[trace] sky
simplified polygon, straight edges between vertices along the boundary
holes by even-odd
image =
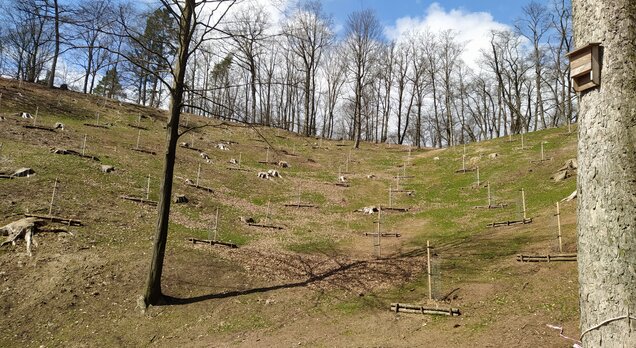
[[[515,20],[522,16],[522,7],[530,2],[530,0],[440,0],[436,1],[418,0],[322,0],[325,12],[333,16],[335,27],[339,35],[343,35],[345,23],[349,14],[362,9],[373,9],[384,28],[384,34],[386,39],[399,41],[405,34],[411,31],[429,30],[434,33],[450,29],[457,33],[456,39],[464,44],[462,56],[465,62],[472,68],[478,68],[480,51],[489,48],[490,30],[503,30],[513,28]]]
[[[515,19],[521,15],[521,7],[525,5],[531,0],[440,0],[436,1],[416,0],[323,0],[323,5],[327,13],[332,14],[337,24],[344,25],[348,14],[354,11],[369,8],[375,10],[383,25],[392,25],[398,20],[405,17],[421,17],[426,15],[428,9],[434,4],[444,9],[448,12],[455,11],[455,12],[468,13],[485,12],[492,16],[493,20],[503,24],[512,25]]]

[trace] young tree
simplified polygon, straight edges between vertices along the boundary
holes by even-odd
[[[573,0],[574,45],[578,48],[597,41],[601,46],[601,83],[599,87],[581,92],[579,96],[578,190],[579,200],[577,216],[580,319],[583,347],[636,347],[636,114],[636,3],[632,0]]]
[[[125,98],[126,94],[124,93],[123,88],[120,82],[119,76],[115,68],[111,68],[106,71],[106,73],[98,83],[97,86],[93,89],[93,93],[97,95],[103,96],[109,98]]]
[[[158,208],[158,217],[153,249],[153,253],[144,296],[145,305],[156,305],[162,301],[161,279],[164,258],[167,241],[173,179],[177,143],[180,135],[179,130],[179,121],[184,102],[185,78],[187,63],[193,53],[216,27],[236,0],[211,0],[207,1],[193,0],[161,0],[163,7],[169,11],[171,17],[177,23],[178,31],[177,55],[174,64],[171,69],[172,81],[168,88],[170,94],[169,117],[166,127],[167,139],[164,155],[164,164]],[[204,32],[200,37],[193,43],[193,37],[199,28]],[[211,6],[212,14],[204,12],[203,8],[206,4]]]

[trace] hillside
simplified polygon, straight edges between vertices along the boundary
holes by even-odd
[[[576,157],[576,135],[564,129],[552,129],[524,135],[523,146],[519,136],[446,149],[415,149],[394,145],[363,143],[360,149],[352,149],[352,142],[306,138],[280,130],[183,116],[182,127],[196,127],[182,138],[191,148],[179,148],[174,193],[186,195],[190,202],[172,205],[170,230],[163,277],[163,291],[172,297],[170,305],[151,307],[143,314],[136,303],[144,288],[154,233],[156,207],[121,199],[122,194],[145,198],[149,178],[149,200],[157,200],[164,143],[165,112],[67,91],[51,90],[35,85],[0,79],[0,172],[31,167],[35,176],[0,180],[0,226],[18,219],[25,213],[48,214],[54,186],[53,215],[82,220],[84,226],[49,225],[50,229],[66,229],[69,233],[42,232],[35,235],[38,245],[29,258],[23,241],[0,248],[0,326],[0,346],[54,347],[117,346],[245,346],[301,346],[322,347],[345,346],[471,347],[517,346],[566,347],[572,345],[545,324],[562,325],[567,336],[579,337],[576,262],[517,263],[516,254],[554,253],[558,251],[555,203],[575,191],[575,176],[556,183],[549,178],[569,159]],[[435,317],[389,312],[392,302],[428,304],[461,309],[460,317]],[[389,190],[399,184],[401,192],[392,193],[391,206],[408,208],[408,212],[382,211],[381,231],[400,233],[400,237],[381,238],[379,252],[374,238],[362,234],[376,231],[378,216],[355,211],[366,206],[389,206]],[[576,200],[560,203],[564,252],[575,252]],[[217,239],[239,245],[237,249],[188,242],[188,238],[209,239],[219,208]],[[432,244],[433,295],[445,301],[428,302],[426,243]],[[522,219],[521,188],[525,194],[529,224],[489,228],[487,223]],[[282,178],[260,179],[256,173],[276,168]],[[474,208],[487,205],[489,181],[493,203],[506,205],[499,209]],[[244,224],[239,217],[251,217],[258,223],[283,229],[265,228]],[[24,127],[30,125],[52,127],[57,121],[65,124],[64,131]],[[475,172],[458,173],[465,153],[465,168],[479,168],[480,186]],[[86,156],[53,154],[51,148],[74,150]],[[214,189],[210,192],[187,185],[185,180],[198,181],[200,186]],[[37,119],[21,119],[20,112],[37,113]],[[101,173],[102,164],[115,166],[114,173]],[[207,162],[193,148],[204,151],[211,158]],[[339,174],[347,178],[345,185],[337,186]],[[273,164],[279,161],[289,162],[289,169]],[[309,207],[284,206],[299,201]],[[546,160],[540,162],[542,141]],[[228,162],[240,159],[241,167]],[[222,142],[229,150],[216,148]]]

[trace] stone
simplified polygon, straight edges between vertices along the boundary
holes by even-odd
[[[176,194],[174,199],[174,203],[178,203],[176,204],[183,203],[188,203],[189,201],[189,200],[185,195],[181,194]]]
[[[101,165],[100,170],[104,173],[109,173],[114,171],[115,169],[115,167],[110,165]]]
[[[59,129],[64,130],[65,126],[64,124],[60,122],[56,122],[54,128],[55,129]]]
[[[562,167],[558,169],[558,171],[571,170],[576,170],[578,167],[578,163],[577,159],[573,158],[575,159],[569,159]]]
[[[497,153],[492,153],[487,156],[491,159],[495,159],[500,156],[499,155],[498,153]]]
[[[240,216],[240,220],[244,223],[248,224],[255,223],[255,220],[253,218],[249,217]]]
[[[572,176],[572,175],[569,170],[564,170],[556,173],[551,177],[555,182],[559,182],[564,180]]]
[[[34,170],[30,168],[21,168],[17,170],[11,175],[14,177],[30,177],[30,176],[35,174]]]

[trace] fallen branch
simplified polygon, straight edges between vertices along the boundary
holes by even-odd
[[[442,308],[429,308],[419,305],[406,304],[396,303],[391,303],[391,311],[398,313],[399,312],[421,314],[441,315],[452,316],[457,316],[461,315],[460,310],[456,308],[440,309]]]
[[[42,126],[32,125],[23,125],[24,128],[32,129],[47,130],[45,131],[55,132],[55,129],[51,127]]]
[[[157,206],[159,202],[155,201],[149,200],[142,198],[130,196],[123,195],[119,197],[126,200],[128,200],[141,203],[144,204],[152,205],[153,206]]]
[[[202,186],[192,183],[193,184],[187,183],[186,185],[202,190],[207,192],[214,193],[214,190],[211,188],[206,187]]]
[[[400,233],[394,232],[382,232],[381,235],[381,237],[400,237],[401,235]],[[378,233],[377,232],[373,233],[369,233],[365,232],[364,235],[365,236],[373,236],[377,237],[378,235]]]
[[[495,222],[488,224],[487,223],[487,227],[491,227],[496,228],[494,227],[508,226],[518,224],[527,224],[532,223],[532,219],[531,218],[529,219],[515,220],[499,222]]]
[[[289,207],[304,208],[317,208],[318,206],[313,204],[295,203],[287,203],[289,204],[284,204],[285,207]]]
[[[552,255],[548,254],[546,255],[517,255],[517,261],[522,262],[558,262],[577,261],[577,254],[558,254]]]
[[[205,240],[194,238],[188,238],[187,240],[193,243],[194,244],[198,243],[202,243],[212,245],[219,245],[226,246],[232,248],[238,248],[238,245],[237,245],[233,243],[219,241],[213,240]]]
[[[279,226],[271,225],[267,225],[255,223],[248,223],[248,226],[263,228],[266,228],[279,230],[283,230],[284,228]]]
[[[156,155],[156,152],[153,151],[140,148],[132,148],[131,150],[135,151],[149,154],[154,155]]]
[[[25,217],[35,218],[39,219],[46,220],[53,222],[60,223],[72,226],[81,226],[83,225],[82,221],[74,219],[54,216],[49,215],[31,214],[24,214]]]

